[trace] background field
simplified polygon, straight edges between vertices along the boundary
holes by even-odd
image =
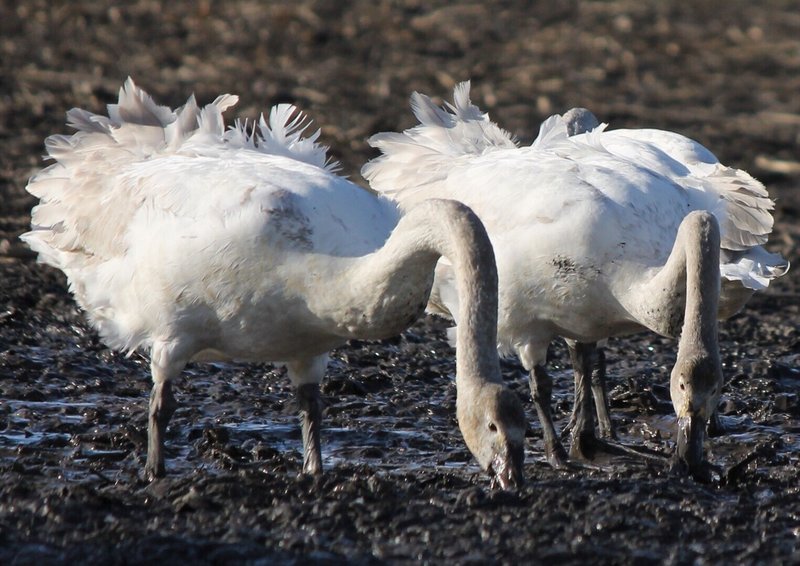
[[[210,563],[264,560],[268,562],[513,562],[531,558],[568,563],[661,561],[671,563],[800,561],[800,347],[798,343],[799,271],[791,271],[720,328],[726,379],[721,411],[733,433],[708,443],[712,457],[726,472],[722,484],[700,485],[633,462],[601,462],[601,468],[554,473],[541,459],[541,436],[522,371],[513,359],[503,365],[507,381],[525,401],[531,424],[526,469],[530,482],[518,495],[490,491],[458,435],[454,416],[453,358],[441,321],[423,320],[399,338],[381,343],[352,343],[336,352],[324,389],[328,403],[323,440],[328,471],[320,481],[299,477],[299,432],[284,372],[269,365],[193,366],[179,385],[180,408],[169,433],[171,477],[150,486],[141,481],[149,375],[143,357],[124,358],[103,348],[73,303],[61,275],[39,265],[16,237],[27,228],[33,199],[23,190],[28,178],[42,164],[43,140],[50,133],[66,133],[64,112],[75,105],[102,113],[128,75],[165,105],[180,106],[193,91],[203,104],[224,92],[239,94],[241,103],[227,116],[253,118],[277,102],[293,102],[311,115],[345,174],[363,185],[358,169],[374,154],[364,140],[377,131],[402,129],[413,125],[407,97],[415,90],[449,100],[455,82],[472,78],[473,100],[524,143],[533,139],[543,118],[573,106],[587,106],[612,127],[658,127],[681,132],[706,144],[726,163],[744,168],[766,183],[776,203],[775,230],[768,247],[797,263],[800,230],[800,15],[794,0],[666,2],[643,0],[596,2],[291,1],[62,2],[18,0],[0,4],[0,563],[134,563],[164,559]],[[643,335],[611,342],[608,352],[614,416],[626,440],[669,452],[672,409],[665,386],[676,348],[674,341]],[[555,343],[550,364],[557,383],[555,413],[562,423],[571,406],[570,372],[564,347]]]

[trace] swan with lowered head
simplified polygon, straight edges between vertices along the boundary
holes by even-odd
[[[32,213],[32,230],[21,237],[39,254],[39,260],[62,270],[77,301],[108,346],[124,351],[150,351],[153,384],[149,406],[146,476],[154,478],[165,474],[163,446],[165,430],[176,405],[172,383],[190,360],[285,361],[301,409],[305,473],[322,471],[320,440],[321,405],[319,387],[326,368],[328,351],[352,338],[377,339],[400,333],[424,312],[437,260],[444,255],[452,265],[461,301],[456,377],[458,422],[466,443],[480,464],[503,487],[521,484],[525,418],[520,400],[501,383],[496,347],[496,270],[490,242],[480,221],[464,204],[435,199],[401,214],[394,204],[336,175],[316,134],[303,139],[304,119],[292,105],[277,105],[251,134],[242,122],[226,131],[221,113],[238,99],[225,94],[200,110],[192,97],[177,111],[158,105],[129,78],[105,117],[76,108],[67,113],[75,135],[48,137],[45,147],[56,162],[33,177],[26,189],[41,200]]]
[[[678,421],[677,459],[698,477],[708,473],[703,456],[704,427],[720,395],[722,376],[717,340],[717,317],[728,317],[741,307],[754,290],[762,289],[789,267],[783,259],[761,248],[772,228],[771,203],[763,186],[744,172],[722,166],[705,148],[683,136],[655,130],[607,131],[587,117],[551,117],[543,123],[537,138],[530,147],[520,147],[469,100],[469,82],[456,86],[454,104],[442,110],[418,92],[412,96],[412,107],[421,124],[405,132],[375,134],[369,142],[384,154],[365,165],[361,172],[375,190],[398,200],[405,209],[430,198],[455,198],[471,207],[484,222],[495,249],[499,278],[499,346],[504,353],[516,353],[531,375],[530,384],[543,431],[546,455],[552,465],[563,466],[566,456],[557,437],[550,412],[551,381],[545,369],[547,345],[557,336],[568,338],[576,366],[578,419],[573,428],[573,450],[581,454],[583,441],[595,438],[588,383],[592,372],[594,344],[606,338],[648,329],[679,340],[677,361],[671,373],[670,390]],[[444,259],[438,264],[429,309],[453,317],[458,324],[460,299],[451,267]]]
[[[674,132],[651,129],[628,129],[614,131],[624,142],[616,148],[629,152],[639,140],[654,145],[671,159],[685,166],[696,179],[719,177],[721,172],[740,177],[741,186],[733,198],[746,199],[748,191],[759,196],[758,202],[739,210],[733,209],[725,220],[734,224],[748,222],[737,215],[751,215],[754,209],[771,210],[773,206],[762,186],[743,171],[738,171],[722,166],[714,154],[697,142]],[[760,239],[747,242],[727,243],[730,248],[722,247],[720,268],[723,276],[722,280],[720,317],[726,318],[738,311],[755,291],[766,287],[771,279],[784,274],[788,268],[788,263],[778,256],[769,256],[760,260],[767,269],[745,270],[746,274],[755,278],[737,276],[737,261],[742,260],[746,263],[764,251],[756,244]],[[576,399],[594,398],[600,436],[609,439],[616,438],[610,416],[605,383],[606,366],[603,350],[594,343],[580,343],[566,339],[576,373]],[[573,108],[563,115],[570,136],[591,131],[601,125],[593,113],[584,108]],[[570,421],[561,434],[569,432],[578,420],[585,418],[581,413],[582,403],[575,403]],[[707,428],[717,434],[725,432],[716,409]],[[669,177],[671,169],[668,158],[651,162],[651,166],[660,166],[660,173]],[[764,239],[772,227],[772,217],[761,217],[762,229],[766,228]],[[584,379],[579,373],[589,371],[594,362],[590,378]],[[681,175],[675,181],[682,184]],[[727,232],[736,231],[732,226]],[[578,390],[580,383],[585,390]]]

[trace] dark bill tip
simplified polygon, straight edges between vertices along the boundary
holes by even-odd
[[[524,450],[520,446],[518,449],[510,448],[503,454],[497,454],[493,459],[489,471],[492,476],[492,487],[498,486],[504,490],[520,489],[524,484],[523,464],[524,456]]]
[[[676,455],[676,462],[673,469],[681,469],[687,471],[693,478],[703,480],[708,474],[708,464],[704,458],[704,445],[706,424],[705,420],[697,416],[685,416],[678,419],[678,429]]]

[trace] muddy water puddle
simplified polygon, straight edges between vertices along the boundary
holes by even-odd
[[[187,473],[198,467],[212,474],[217,467],[257,466],[263,457],[302,461],[302,447],[298,420],[293,409],[290,389],[280,370],[267,366],[264,376],[248,379],[249,367],[227,364],[191,367],[178,392],[181,405],[168,431],[169,470],[174,474]],[[129,383],[123,385],[125,396],[114,395],[114,383],[103,383],[104,393],[74,394],[82,388],[79,375],[71,378],[73,392],[61,401],[59,389],[43,380],[37,384],[38,393],[54,400],[0,399],[0,416],[4,422],[0,435],[0,461],[12,461],[25,453],[47,454],[45,468],[61,469],[69,459],[95,473],[137,473],[144,455],[145,417],[149,385],[147,373],[127,370],[128,379],[137,383],[138,395],[132,395]],[[323,424],[323,458],[325,467],[366,464],[385,473],[405,474],[424,469],[478,471],[462,442],[451,414],[427,410],[424,404],[411,408],[415,417],[393,415],[397,398],[395,387],[387,386],[380,392],[327,396],[329,407]],[[728,434],[706,440],[711,460],[723,469],[740,464],[755,448],[772,445],[776,455],[796,462],[800,453],[800,421],[784,415],[759,424],[747,415],[721,417]],[[629,408],[613,410],[620,441],[630,446],[640,446],[668,457],[674,446],[675,419],[671,413],[642,414]],[[572,373],[567,367],[552,371],[558,426],[564,426],[572,400]],[[543,467],[539,426],[532,414],[526,460]],[[38,364],[57,354],[42,347],[26,354]],[[262,402],[250,407],[241,397],[257,396],[264,391]],[[109,371],[98,358],[89,375]],[[525,395],[525,385],[517,375],[516,389]],[[241,392],[242,380],[259,384]],[[452,389],[452,375],[440,380]],[[91,355],[80,363],[92,364]],[[111,372],[121,376],[121,368]]]

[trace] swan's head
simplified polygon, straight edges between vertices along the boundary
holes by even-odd
[[[706,425],[718,402],[723,382],[720,364],[717,356],[699,355],[691,355],[683,356],[679,353],[678,359],[671,375],[670,390],[672,401],[677,417],[678,427],[676,463],[679,467],[687,469],[692,476],[699,479],[707,479],[709,466],[703,456],[703,447]]]
[[[492,478],[492,485],[498,484],[503,489],[521,487],[524,481],[522,468],[524,456],[524,441],[526,426],[526,420],[522,404],[516,394],[499,383],[485,383],[476,391],[463,395],[459,394],[457,402],[457,413],[459,426],[466,444],[481,466]]]
[[[591,131],[600,125],[600,122],[592,112],[585,108],[576,107],[569,110],[562,115],[562,118],[566,124],[569,136],[577,135]]]

